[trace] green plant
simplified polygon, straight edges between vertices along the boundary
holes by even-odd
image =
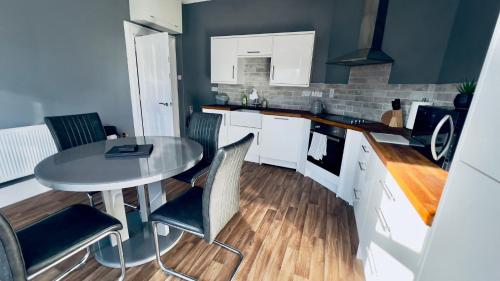
[[[471,79],[472,80],[467,80],[463,82],[457,86],[457,89],[460,94],[473,94],[476,88],[477,83],[475,80]]]

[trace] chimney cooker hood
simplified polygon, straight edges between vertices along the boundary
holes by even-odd
[[[358,45],[359,49],[328,61],[327,64],[335,64],[351,66],[389,63],[394,61],[392,58],[381,50],[384,33],[388,4],[388,0],[365,0],[364,13],[361,26]]]

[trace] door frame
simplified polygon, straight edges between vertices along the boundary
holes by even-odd
[[[126,49],[129,80],[133,121],[134,133],[135,136],[142,136],[143,134],[142,116],[140,95],[136,53],[135,44],[135,37],[153,34],[162,32],[157,30],[127,21],[124,21],[124,30]],[[173,110],[174,136],[179,137],[180,135],[179,108],[179,101],[177,81],[177,68],[176,61],[175,38],[174,36],[169,35],[169,46],[172,47],[172,43],[175,48],[170,48],[170,66]]]

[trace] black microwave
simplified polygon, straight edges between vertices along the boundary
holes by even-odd
[[[467,110],[458,110],[453,108],[430,106],[419,106],[411,136],[410,145],[424,156],[444,169],[448,170],[451,164],[453,157],[465,120],[467,114]]]

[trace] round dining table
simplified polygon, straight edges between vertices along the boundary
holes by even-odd
[[[42,184],[56,190],[76,192],[101,192],[106,212],[121,221],[123,228],[120,232],[122,237],[126,266],[131,267],[140,265],[155,259],[155,252],[151,226],[148,222],[148,215],[167,202],[164,180],[179,174],[191,168],[203,158],[203,148],[199,143],[185,138],[169,137],[132,137],[102,141],[71,148],[55,154],[41,161],[35,168],[35,177]],[[119,268],[120,264],[116,246],[116,241],[109,239],[96,244],[93,249],[97,261],[106,266],[110,267]],[[131,144],[153,144],[153,149],[150,155],[141,157],[134,156],[106,158],[105,153],[115,146]],[[182,231],[164,226],[159,230],[160,250],[163,255],[181,239]],[[138,187],[139,209],[126,212],[124,202],[122,188]]]

